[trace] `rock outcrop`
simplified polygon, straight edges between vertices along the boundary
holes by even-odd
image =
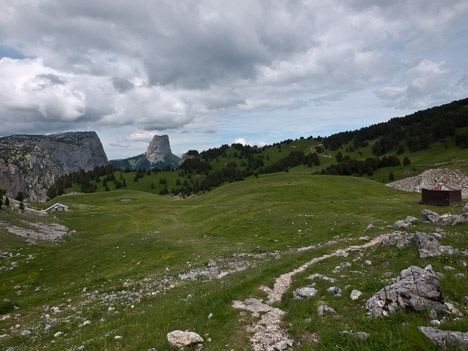
[[[118,169],[123,170],[127,169],[134,170],[142,168],[148,170],[154,168],[164,169],[165,167],[169,167],[172,169],[178,169],[180,158],[171,152],[169,137],[166,135],[161,136],[155,135],[149,145],[146,152],[140,155],[125,159],[117,160],[111,160],[110,163]]]
[[[0,186],[6,190],[8,197],[15,197],[20,190],[25,194],[27,200],[36,201],[41,201],[45,199],[47,190],[58,177],[83,169],[87,172],[97,166],[106,165],[108,161],[100,140],[95,132],[70,132],[45,136],[39,135],[14,135],[0,138]]]
[[[446,313],[447,311],[442,295],[438,278],[431,265],[426,266],[428,267],[422,268],[413,265],[402,271],[394,283],[383,288],[366,301],[366,313],[368,317],[373,317],[377,318],[388,315],[395,312],[399,309],[420,311],[426,309],[434,310],[439,313]]]
[[[429,169],[414,177],[407,178],[387,184],[387,186],[400,190],[411,192],[421,192],[421,188],[431,188],[437,184],[442,183],[461,190],[462,192],[462,198],[468,198],[468,176],[458,169],[439,168],[441,169]]]
[[[436,345],[441,347],[454,346],[458,347],[463,350],[468,350],[468,332],[451,331],[441,330],[436,328],[430,327],[418,327],[419,330],[428,338],[430,342]]]

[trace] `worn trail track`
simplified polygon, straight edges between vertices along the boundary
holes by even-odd
[[[248,327],[247,331],[255,333],[250,340],[253,346],[254,351],[282,351],[293,345],[293,341],[282,327],[281,323],[284,312],[280,309],[272,306],[272,304],[281,301],[284,295],[290,288],[293,276],[306,270],[307,268],[316,263],[332,257],[341,255],[346,252],[364,249],[377,245],[390,234],[383,234],[374,238],[365,244],[353,246],[343,249],[339,249],[329,254],[314,258],[292,271],[281,275],[276,279],[273,288],[262,286],[259,288],[268,294],[267,302],[258,299],[250,298],[243,301],[233,301],[233,307],[250,311],[254,317],[260,317],[253,325]]]

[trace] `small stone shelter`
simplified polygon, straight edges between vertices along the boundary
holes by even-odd
[[[429,189],[423,188],[422,191],[422,203],[428,205],[453,206],[457,206],[461,204],[461,190],[460,190],[440,183]]]
[[[45,212],[49,213],[53,212],[62,211],[68,211],[69,207],[60,203],[55,203],[55,204],[46,209]]]

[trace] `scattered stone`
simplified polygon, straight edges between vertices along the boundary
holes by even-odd
[[[63,336],[63,332],[59,331],[60,332],[56,332],[54,335],[55,338],[57,338],[61,336],[62,334]]]
[[[152,349],[148,349],[147,351],[157,351],[156,348],[150,348]]]
[[[115,338],[113,339],[117,340],[121,340],[123,337],[119,335],[117,335],[113,337]]]
[[[432,308],[429,312],[429,317],[432,319],[437,319],[438,316],[436,311],[433,309]]]
[[[183,348],[190,345],[196,344],[200,345],[204,342],[203,338],[198,334],[193,332],[177,330],[170,332],[167,335],[167,339],[170,344],[175,347],[179,348]]]
[[[212,319],[213,318],[213,314],[211,312],[208,316],[208,319]]]
[[[349,256],[349,253],[345,251],[342,251],[338,253],[337,256],[344,257],[345,257],[345,258]]]
[[[445,302],[445,306],[450,314],[457,315],[455,316],[463,317],[463,314],[455,307],[453,303]]]
[[[313,281],[316,277],[317,278],[334,283],[336,280],[335,278],[331,278],[318,273],[315,273],[306,278]]]
[[[393,273],[391,272],[384,272],[382,275],[383,277],[388,278],[392,277],[393,275]]]
[[[403,220],[399,220],[394,223],[393,226],[395,227],[407,229],[413,225],[411,224],[417,221],[417,218],[411,216],[407,216],[407,218]]]
[[[377,318],[388,315],[395,312],[400,308],[406,310],[411,309],[419,311],[429,308],[442,313],[448,312],[444,304],[437,275],[433,270],[431,264],[423,269],[416,266],[412,266],[402,271],[393,284],[385,287],[368,299],[366,303],[367,316]]]
[[[350,298],[354,301],[358,299],[359,299],[359,298],[362,294],[362,292],[358,290],[354,289],[353,289],[350,295]]]
[[[445,266],[442,268],[446,271],[451,271],[455,270],[455,268],[451,266]]]
[[[434,319],[430,321],[430,324],[437,326],[441,325],[441,322],[438,320]]]
[[[25,330],[21,331],[20,335],[23,336],[28,336],[32,333],[31,332],[30,330]]]
[[[365,340],[370,337],[370,334],[369,334],[365,332],[357,332],[347,331],[343,331],[339,334],[346,335],[350,335],[359,338],[363,340]]]
[[[435,212],[430,210],[424,209],[421,213],[423,223],[424,222],[430,222],[434,224],[444,226],[450,223],[455,216],[453,216],[450,214],[445,214],[441,216]]]
[[[300,288],[296,289],[293,293],[293,296],[295,300],[299,300],[312,297],[316,295],[318,291],[315,288],[311,287],[302,287],[304,288]]]
[[[464,304],[468,304],[468,296],[464,295],[466,296],[463,296],[463,300],[462,298]]]
[[[333,314],[336,314],[336,311],[332,308],[325,304],[320,304],[317,309],[317,311],[319,316],[324,316],[322,315],[326,312],[329,312]]]
[[[462,349],[468,349],[468,332],[450,331],[441,330],[436,328],[430,327],[425,327],[421,326],[417,328],[428,338],[430,342],[438,346],[444,347],[449,346],[456,346]]]
[[[328,287],[327,291],[333,293],[336,297],[341,296],[342,291],[339,287],[333,286],[329,288]]]
[[[372,264],[373,263],[369,260],[365,260],[365,262],[364,262],[366,265],[371,266]]]
[[[408,245],[413,238],[413,234],[410,234],[399,231],[395,231],[395,232],[387,234],[381,242],[380,245],[382,247],[386,246],[395,245],[399,248],[402,248]]]
[[[340,263],[340,266],[344,268],[351,268],[352,266],[353,265],[349,262],[345,261],[345,262]]]
[[[372,224],[370,224],[366,227],[362,233],[363,234],[364,234],[368,231],[376,227],[371,223]]]

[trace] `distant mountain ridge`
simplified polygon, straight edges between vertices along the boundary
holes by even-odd
[[[108,161],[99,137],[93,130],[89,132],[71,132],[48,135],[14,135],[0,138],[0,186],[5,189],[8,197],[15,197],[19,191],[23,192],[28,200],[35,201],[44,201],[48,189],[58,177],[80,170],[89,171],[97,166],[106,165]]]
[[[155,135],[151,141],[145,153],[127,159],[113,160],[109,161],[114,167],[122,171],[128,169],[132,170],[143,169],[149,170],[155,168],[163,169],[169,167],[172,169],[178,169],[180,158],[171,152],[169,137],[166,135],[161,136]]]

